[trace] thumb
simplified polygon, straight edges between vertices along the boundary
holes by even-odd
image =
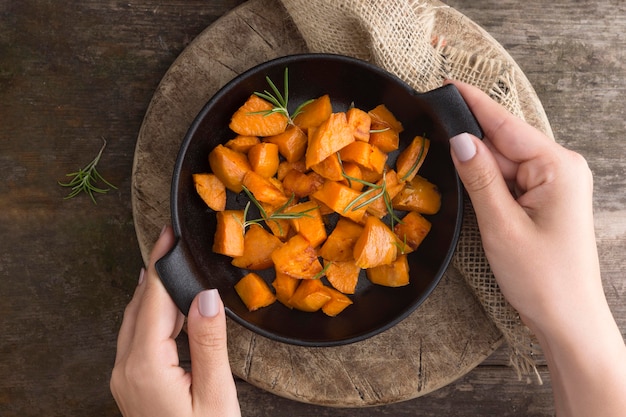
[[[224,306],[217,289],[201,291],[193,301],[188,316],[188,327],[189,345],[191,357],[192,393],[194,400],[194,406],[198,405],[202,409],[215,411],[220,410],[226,414],[215,414],[218,415],[235,415],[230,412],[239,409],[234,381],[229,363],[227,345],[226,321]]]
[[[462,133],[450,139],[451,155],[459,176],[464,185],[473,205],[481,231],[483,236],[497,235],[497,232],[502,232],[504,225],[508,224],[512,219],[518,219],[517,212],[521,209],[510,192],[496,159],[484,143],[474,136],[467,133]]]

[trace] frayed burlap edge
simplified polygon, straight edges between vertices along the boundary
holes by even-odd
[[[515,68],[502,60],[492,58],[490,51],[474,51],[472,46],[447,34],[433,33],[438,12],[448,7],[434,0],[388,0],[379,2],[364,0],[281,0],[298,28],[310,51],[342,54],[372,62],[398,76],[418,91],[426,91],[439,87],[445,79],[455,79],[477,86],[518,117],[525,119],[515,82]],[[491,271],[484,253],[473,208],[466,198],[464,221],[457,250],[452,265],[459,270],[494,324],[501,332],[510,350],[510,363],[520,379],[526,375],[527,381],[533,373],[541,385],[542,381],[537,369],[534,355],[538,353],[538,347],[529,330],[521,321],[517,313],[504,298]]]

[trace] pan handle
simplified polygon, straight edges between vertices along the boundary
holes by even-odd
[[[176,305],[184,315],[188,315],[191,304],[196,295],[205,289],[201,284],[198,278],[200,275],[190,254],[188,248],[183,239],[178,238],[172,249],[156,262],[155,267],[160,278]]]
[[[461,133],[470,133],[477,137],[482,139],[483,135],[482,129],[458,90],[452,83],[424,93],[418,93],[419,98],[426,102],[432,119],[435,124],[442,127],[448,138],[451,138]]]

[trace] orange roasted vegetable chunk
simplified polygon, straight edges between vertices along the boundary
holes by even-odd
[[[383,104],[376,107],[368,112],[371,117],[373,122],[386,125],[395,131],[400,133],[404,130],[401,122],[397,120],[393,113]]]
[[[263,142],[255,145],[249,149],[247,157],[253,171],[264,177],[269,178],[274,176],[277,172],[280,160],[279,159],[279,155],[278,146],[272,143]]]
[[[346,113],[348,123],[353,130],[353,132],[355,139],[360,141],[369,142],[370,135],[371,121],[371,116],[366,112],[362,110],[355,107],[351,107]]]
[[[198,173],[192,175],[193,181],[197,192],[202,199],[207,205],[207,206],[216,211],[223,211],[226,206],[226,188],[220,179],[213,174],[207,173]]]
[[[363,169],[372,171],[382,175],[388,155],[376,147],[366,142],[356,141],[342,148],[339,153],[342,161],[347,161],[356,163]]]
[[[272,259],[277,273],[283,273],[296,278],[303,279],[312,279],[323,270],[316,251],[306,238],[299,234],[296,234],[287,241],[284,245],[277,249],[272,254]]]
[[[347,122],[346,114],[342,112],[330,114],[332,115],[317,128],[313,134],[309,136],[308,146],[305,155],[306,165],[307,169],[321,162],[355,140],[352,129]]]
[[[404,183],[400,181],[397,174],[393,169],[385,173],[385,177],[377,182],[377,185],[382,185],[384,180],[387,195],[390,200],[400,193],[405,187]],[[381,218],[388,214],[387,206],[384,198],[382,195],[367,206],[367,212],[372,215]]]
[[[308,202],[299,203],[284,210],[285,213],[303,213],[302,217],[291,219],[290,221],[295,231],[307,239],[312,247],[316,248],[327,239],[327,235],[324,223],[317,203],[313,201],[306,201]]]
[[[235,289],[238,294],[248,309],[251,312],[270,305],[276,301],[276,297],[273,293],[268,285],[260,276],[252,272],[246,275],[235,284]]]
[[[416,211],[423,214],[434,214],[438,212],[441,206],[441,195],[436,185],[418,175],[411,180],[399,194],[392,198],[393,207],[399,210],[408,211]]]
[[[287,203],[288,197],[277,187],[273,181],[260,175],[253,171],[249,171],[244,175],[243,184],[254,196],[259,202],[266,203],[275,206],[279,206]]]
[[[327,315],[331,317],[335,317],[336,316],[353,303],[351,299],[339,291],[329,287],[324,287],[324,289],[331,298],[322,306],[322,311]]]
[[[226,188],[236,193],[241,192],[243,178],[247,172],[252,170],[246,155],[235,151],[220,144],[211,151],[208,158],[212,172],[222,181]]]
[[[387,225],[373,215],[367,218],[362,234],[356,242],[353,250],[353,254],[356,265],[364,269],[375,267],[381,265],[385,265],[389,264],[395,260],[397,255],[396,236]]]
[[[333,287],[342,293],[347,294],[354,294],[358,282],[359,274],[361,269],[352,261],[338,262],[325,260],[324,262],[327,267],[325,274],[328,281]]]
[[[265,138],[264,141],[276,144],[278,147],[279,153],[289,162],[295,162],[303,158],[305,154],[308,142],[308,137],[299,127],[291,125],[290,124],[284,132],[277,135]]]
[[[259,143],[260,143],[260,139],[255,136],[246,136],[238,135],[233,139],[229,140],[225,145],[227,147],[237,152],[247,154],[251,147]]]
[[[396,163],[396,170],[402,181],[410,181],[415,177],[424,161],[429,149],[430,141],[427,139],[420,136],[416,136],[409,145],[398,156]]]
[[[337,222],[336,225],[322,246],[319,250],[319,255],[324,259],[337,262],[353,261],[353,249],[356,242],[363,232],[364,227],[346,218],[341,217]]]
[[[261,226],[256,224],[252,224],[245,233],[244,238],[244,251],[242,255],[232,259],[231,264],[240,268],[252,270],[260,270],[269,268],[273,266],[271,256],[272,252],[283,244],[280,239],[267,231]]]
[[[302,280],[298,279],[282,273],[277,272],[274,281],[271,283],[274,288],[277,300],[289,308],[293,307],[289,301],[295,292],[295,291]]]
[[[308,197],[322,186],[324,182],[324,178],[315,172],[305,173],[292,169],[285,176],[282,181],[285,191],[288,195],[292,193],[298,198]]]
[[[216,253],[233,257],[242,256],[244,253],[244,243],[243,220],[244,222],[243,210],[226,210],[216,213],[216,229],[212,249]]]
[[[320,280],[317,279],[313,280],[301,280],[301,281],[293,296],[290,298],[289,303],[291,305],[296,309],[307,312],[314,312],[319,310],[331,299],[331,295],[327,291],[327,289]]]
[[[342,162],[343,170],[342,175],[343,179],[338,180],[355,190],[360,191],[364,188],[364,183],[350,179],[343,177],[343,173],[352,178],[355,178],[359,180],[363,180],[363,174],[361,168],[357,164],[350,162]]]
[[[404,286],[409,284],[409,267],[407,257],[406,255],[400,255],[395,261],[388,265],[382,265],[366,270],[366,274],[368,278],[372,283],[390,287],[397,287]]]
[[[410,212],[402,219],[402,223],[396,224],[394,228],[394,231],[399,241],[403,243],[405,242],[409,249],[404,248],[404,254],[416,249],[420,245],[431,229],[431,223],[427,219],[417,212]]]
[[[332,105],[329,94],[326,94],[314,100],[303,107],[301,112],[294,118],[294,124],[305,131],[312,127],[316,127],[320,125],[329,118],[332,113]]]
[[[229,126],[235,133],[245,136],[256,136],[263,137],[276,135],[285,131],[288,121],[287,117],[283,114],[277,112],[268,114],[266,112],[273,109],[273,105],[267,101],[253,94],[247,100],[233,115]]]
[[[319,163],[310,167],[313,171],[317,173],[321,176],[329,180],[334,181],[341,181],[344,179],[342,171],[342,167],[338,157],[336,153],[331,155]]]
[[[362,220],[367,208],[364,207],[357,209],[353,207],[348,207],[352,202],[360,197],[361,193],[343,184],[333,181],[326,181],[321,188],[311,195],[337,213],[358,223]]]
[[[371,130],[369,139],[369,143],[375,146],[384,152],[389,153],[395,151],[399,146],[399,136],[398,132],[390,128],[385,124],[374,122],[371,125]]]

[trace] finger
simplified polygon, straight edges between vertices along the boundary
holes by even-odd
[[[237,406],[236,390],[228,358],[226,324],[224,306],[217,289],[201,291],[192,303],[188,317],[188,330],[192,372],[192,395],[194,399],[199,399],[197,405],[203,408],[223,410],[223,415],[235,415],[227,411]]]
[[[141,268],[138,282],[131,300],[125,309],[124,315],[118,336],[117,343],[116,364],[125,356],[130,346],[135,331],[136,319],[139,308],[141,298],[142,298],[145,286],[143,283],[145,279],[145,269]]]

